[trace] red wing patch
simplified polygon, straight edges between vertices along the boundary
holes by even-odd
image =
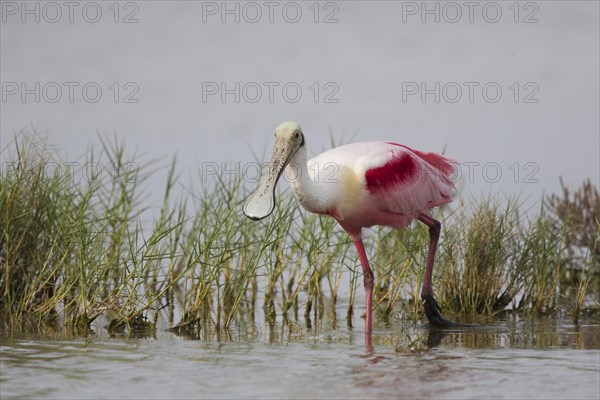
[[[416,162],[410,154],[404,153],[399,154],[401,155],[395,156],[383,166],[367,170],[365,176],[369,192],[382,192],[390,188],[398,185],[416,176],[417,172],[417,166]]]
[[[392,142],[386,142],[386,143],[404,148],[414,153],[429,164],[441,172],[447,178],[455,173],[455,167],[451,164],[447,158],[439,154],[431,152],[424,152],[416,150],[404,145]]]

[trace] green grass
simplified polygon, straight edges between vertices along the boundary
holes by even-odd
[[[103,166],[92,170],[64,169],[65,163],[40,135],[20,135],[1,151],[2,171],[0,182],[0,311],[4,328],[27,329],[38,326],[67,327],[85,335],[93,321],[102,315],[110,332],[153,331],[161,314],[175,330],[191,334],[218,330],[253,322],[257,309],[262,308],[266,323],[274,324],[278,316],[291,323],[302,317],[316,322],[340,304],[339,287],[350,287],[347,303],[347,325],[358,324],[353,320],[356,298],[362,308],[361,269],[351,239],[330,219],[301,211],[288,191],[279,196],[274,214],[258,223],[244,217],[240,207],[251,189],[238,180],[214,180],[196,192],[181,185],[174,159],[164,184],[161,210],[151,214],[143,183],[156,172],[157,163],[140,164],[140,156],[129,154],[121,143],[101,139],[100,149],[90,148],[80,160],[80,166]],[[516,200],[503,201],[489,197],[458,201],[449,209],[436,211],[444,226],[434,273],[434,288],[441,306],[448,315],[491,316],[504,312],[549,313],[567,310],[575,317],[598,306],[598,244],[600,229],[597,214],[589,221],[596,238],[574,265],[570,252],[574,228],[567,217],[559,218],[550,205],[524,217]],[[423,318],[419,295],[428,242],[427,228],[416,223],[411,230],[395,231],[384,227],[370,230],[365,241],[375,275],[376,318],[382,322],[397,314],[410,321]]]

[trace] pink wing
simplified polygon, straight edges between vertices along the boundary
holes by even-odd
[[[421,152],[396,143],[387,142],[376,152],[370,152],[358,160],[357,166],[364,171],[364,181],[369,192],[374,198],[379,208],[389,212],[415,216],[421,213],[427,213],[430,208],[451,202],[456,189],[451,179],[455,173],[454,161],[436,153]]]

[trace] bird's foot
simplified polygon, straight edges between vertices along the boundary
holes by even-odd
[[[422,297],[424,307],[427,318],[432,326],[445,328],[458,326],[458,324],[443,318],[440,313],[441,309],[434,297],[433,294],[429,294]]]

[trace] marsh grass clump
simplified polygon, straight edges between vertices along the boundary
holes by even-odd
[[[249,191],[239,178],[226,180],[218,177],[200,188],[201,196],[181,184],[175,158],[168,167],[159,209],[147,203],[147,180],[159,170],[156,162],[140,163],[138,155],[126,153],[124,144],[102,138],[99,150],[92,147],[76,162],[67,163],[40,135],[20,134],[0,154],[3,160],[0,181],[0,328],[22,329],[70,327],[78,334],[86,334],[95,320],[106,321],[105,329],[114,334],[153,334],[162,315],[174,332],[196,338],[227,340],[243,326],[251,326],[256,337],[256,314],[262,314],[266,325],[274,327],[281,318],[290,333],[303,321],[308,326],[319,327],[327,314],[336,325],[336,308],[340,303],[340,287],[347,291],[346,325],[354,326],[355,294],[362,289],[361,268],[351,240],[332,219],[303,212],[289,193],[282,192],[273,215],[258,222],[243,217],[240,207]],[[503,312],[549,313],[568,307],[575,317],[598,304],[598,197],[597,190],[589,182],[572,197],[565,191],[562,200],[554,196],[535,213],[521,215],[518,200],[501,201],[492,197],[461,202],[434,215],[442,221],[443,230],[434,269],[434,286],[441,306],[458,316],[493,315]],[[417,224],[401,231],[378,227],[369,231],[367,240],[376,280],[374,298],[377,318],[386,323],[399,312],[406,321],[422,318],[420,290],[428,245],[428,229]]]
[[[529,258],[536,251],[525,244],[528,233],[527,228],[521,225],[517,204],[511,200],[504,205],[491,197],[480,203],[462,204],[452,216],[453,223],[444,228],[443,250],[440,254],[441,263],[444,267],[438,276],[442,289],[444,301],[455,313],[466,314],[493,314],[505,310],[507,306],[513,302],[524,287],[531,266]]]
[[[145,179],[142,174],[131,175],[128,166],[141,167],[127,160],[122,146],[102,141],[102,151],[89,150],[86,159],[71,164],[62,162],[41,137],[23,135],[14,140],[14,148],[3,149],[2,184],[0,190],[1,219],[0,228],[0,246],[2,253],[0,279],[0,310],[7,321],[32,318],[45,323],[59,315],[64,323],[85,330],[99,315],[112,310],[120,320],[132,320],[148,309],[147,305],[140,307],[141,287],[154,272],[154,265],[149,260],[158,253],[158,243],[173,227],[158,224],[147,241],[139,243],[136,223],[142,210],[137,198],[137,187]],[[64,168],[70,165],[84,165],[86,169]],[[99,160],[104,160],[106,168],[99,169]],[[105,173],[108,169],[114,173],[108,178]]]
[[[17,317],[33,311],[41,316],[48,316],[54,313],[54,307],[44,306],[55,297],[56,284],[61,278],[60,274],[61,268],[71,257],[74,244],[71,240],[63,241],[63,237],[72,237],[78,203],[76,191],[63,173],[46,169],[50,161],[44,143],[36,142],[34,138],[28,138],[19,143],[12,154],[12,162],[2,164],[2,184],[0,188],[0,207],[1,211],[0,234],[0,258],[2,269],[0,276],[0,307],[12,317]],[[71,218],[65,218],[65,212],[73,213]]]
[[[452,215],[452,223],[446,223],[443,229],[443,243],[440,255],[441,270],[438,277],[442,290],[445,303],[456,313],[490,314],[503,310],[515,297],[521,288],[524,280],[523,270],[525,263],[518,258],[520,237],[523,233],[519,224],[518,206],[512,201],[504,205],[489,198],[479,204],[462,204]]]
[[[555,230],[564,232],[566,259],[566,272],[564,279],[572,282],[576,285],[575,289],[573,313],[577,320],[587,298],[595,298],[595,306],[593,300],[587,302],[592,308],[599,309],[598,302],[598,293],[600,289],[600,198],[598,188],[594,186],[589,178],[584,181],[580,187],[573,190],[568,187],[561,178],[560,182],[562,190],[561,196],[553,194],[545,198],[545,202],[548,209],[550,222]],[[588,296],[589,288],[596,291],[596,296]]]
[[[502,201],[489,197],[479,201],[471,201],[468,206],[462,203],[446,220],[440,255],[441,270],[438,275],[444,302],[453,312],[465,315],[494,315],[506,311],[534,313],[550,313],[566,308],[579,307],[564,295],[565,289],[571,286],[565,279],[570,270],[569,259],[572,244],[569,240],[568,226],[556,224],[553,214],[543,202],[538,213],[529,213],[525,216],[519,214],[520,206],[516,199]],[[578,268],[588,271],[592,257],[579,264]],[[596,303],[599,293],[595,293]]]
[[[600,223],[600,196],[598,188],[594,186],[589,178],[584,181],[581,186],[573,191],[564,182],[561,177],[560,182],[562,191],[561,196],[554,194],[546,197],[545,201],[549,210],[551,223],[556,230],[565,230],[565,238],[568,256],[576,265],[578,261],[585,260],[585,251],[582,257],[582,250],[592,253],[594,260],[600,260],[600,250],[598,234]]]

